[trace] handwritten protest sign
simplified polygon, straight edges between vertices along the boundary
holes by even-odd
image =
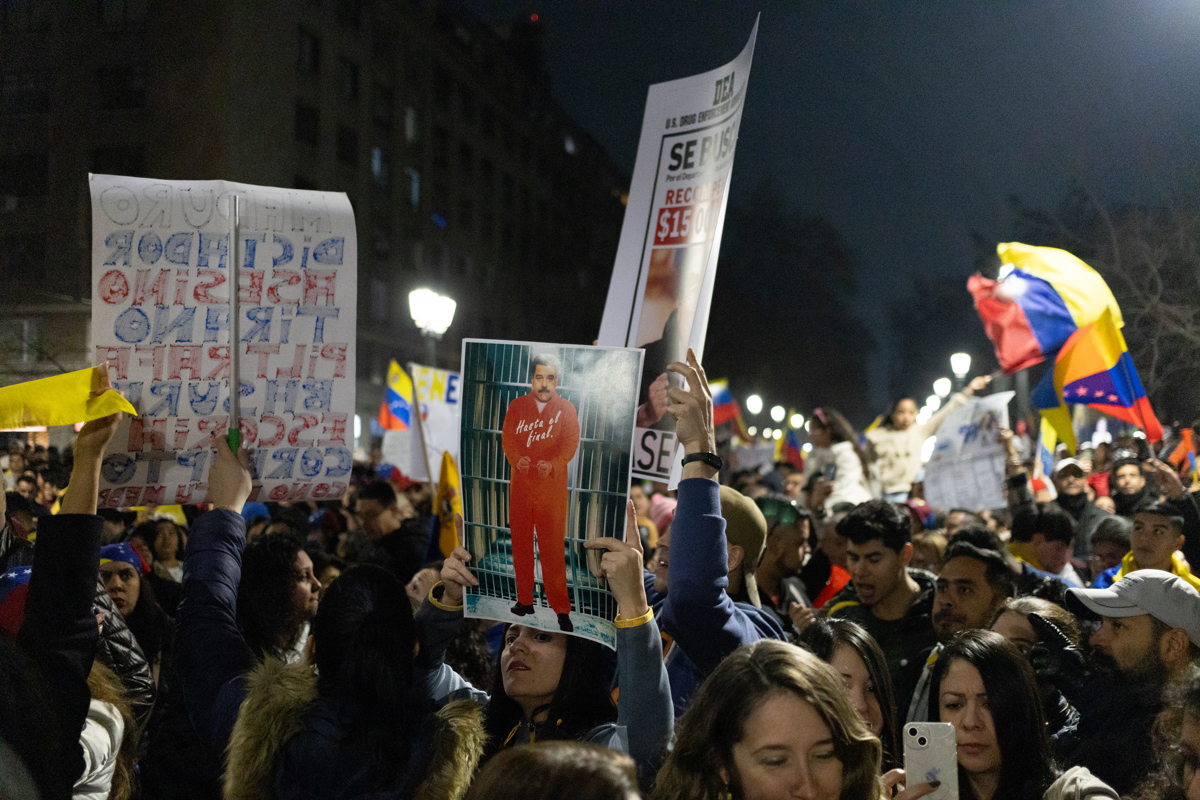
[[[1008,404],[1015,393],[1008,391],[970,400],[967,405],[950,413],[937,431],[935,449],[925,468],[924,486],[926,502],[936,508],[962,508],[972,510],[992,509],[1006,506],[1004,491],[1004,449],[997,439],[999,429],[1009,425]]]
[[[448,452],[457,464],[459,453],[459,430],[460,374],[409,362],[408,367],[421,416],[422,430],[418,431],[415,421],[406,431],[384,431],[382,453],[384,461],[397,467],[411,480],[423,481],[432,480],[427,471],[427,465],[436,472],[440,469],[444,453]],[[419,445],[423,433],[426,453],[422,456]]]
[[[237,379],[241,439],[252,452],[253,500],[335,499],[346,493],[352,464],[352,434],[347,425],[354,408],[356,301],[356,243],[353,213],[345,194],[271,188],[219,181],[165,181],[92,174],[93,266],[92,340],[98,362],[108,362],[111,382],[138,409],[138,418],[124,419],[103,461],[99,506],[120,507],[204,502],[213,449],[224,444],[229,425],[231,378]],[[237,223],[237,376],[231,376],[230,209],[234,194],[240,199]]]
[[[568,632],[615,647],[615,602],[598,570],[601,553],[583,548],[583,541],[599,537],[625,538],[625,505],[630,483],[630,459],[641,352],[629,349],[464,339],[462,365],[461,484],[465,539],[479,587],[466,587],[465,616],[523,624],[543,630]]]
[[[736,60],[709,72],[649,87],[634,175],[597,344],[646,348],[640,389],[633,466],[634,476],[665,482],[671,474],[677,449],[673,417],[666,412],[668,381],[667,364],[682,360],[689,346],[702,355],[736,145],[757,31],[757,19],[747,44]]]

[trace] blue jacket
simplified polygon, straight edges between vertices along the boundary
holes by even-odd
[[[735,602],[728,594],[728,557],[725,521],[720,512],[719,486],[715,481],[696,478],[680,481],[677,493],[678,502],[670,530],[671,535],[668,594],[664,597],[653,591],[653,576],[646,573],[647,593],[664,639],[666,665],[676,717],[680,715],[704,678],[729,654],[741,646],[763,639],[785,639],[784,631],[770,613],[747,603]]]

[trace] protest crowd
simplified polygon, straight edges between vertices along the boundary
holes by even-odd
[[[1085,458],[1061,457],[1044,480],[1033,475],[1029,443],[1002,428],[1007,509],[932,508],[924,502],[920,450],[911,446],[916,404],[902,398],[865,437],[832,408],[815,409],[803,469],[784,461],[749,471],[689,458],[676,489],[635,482],[627,505],[626,538],[592,540],[618,609],[616,653],[580,636],[463,617],[464,590],[479,583],[463,543],[443,554],[430,487],[377,464],[356,464],[349,494],[324,502],[252,503],[248,451],[217,447],[204,505],[123,510],[96,507],[102,456],[119,414],[86,422],[69,453],[12,444],[5,458],[4,527],[0,537],[0,650],[5,678],[0,696],[0,760],[4,797],[79,798],[706,798],[917,798],[933,794],[949,776],[905,775],[902,740],[910,723],[949,722],[955,730],[958,796],[983,800],[1050,798],[1200,798],[1200,582],[1188,565],[1200,563],[1200,519],[1191,476],[1163,460],[1173,444],[1120,435]],[[717,453],[712,392],[697,358],[669,366],[688,386],[669,389],[668,407],[684,454]],[[948,402],[943,415],[988,387],[981,377]]]

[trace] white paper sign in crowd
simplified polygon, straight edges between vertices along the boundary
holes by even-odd
[[[1009,427],[1008,405],[1015,393],[1008,390],[980,398],[972,398],[967,405],[950,413],[937,431],[935,450],[925,467],[924,486],[926,503],[935,508],[980,510],[1002,508],[1008,505],[1004,494],[1005,458],[1003,445],[998,442],[999,429]]]
[[[734,157],[758,26],[757,19],[745,48],[733,62],[705,73],[649,87],[636,162],[617,254],[597,344],[646,349],[640,392],[633,460],[633,475],[664,482],[671,474],[677,450],[673,416],[666,412],[668,380],[668,363],[684,359],[688,346],[702,355]]]
[[[241,437],[252,453],[253,500],[337,499],[346,492],[352,467],[357,273],[355,223],[345,194],[262,187],[221,181],[167,181],[92,174],[93,266],[92,339],[99,364],[107,361],[112,382],[138,410],[138,417],[124,419],[103,461],[100,506],[115,507],[204,502],[214,448],[225,445],[230,410],[230,207],[233,194],[239,198],[238,230],[237,355]]]
[[[421,433],[413,423],[407,431],[384,431],[382,453],[384,461],[398,467],[405,476],[412,480],[437,482],[444,452],[449,452],[457,465],[459,458],[459,416],[461,381],[461,374],[409,362],[408,368],[421,414],[426,453],[423,458],[420,449]],[[434,476],[428,476],[427,463],[434,472]]]

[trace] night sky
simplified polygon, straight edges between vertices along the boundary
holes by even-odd
[[[910,287],[914,273],[926,272],[961,285],[973,268],[972,230],[995,242],[1007,238],[1011,221],[1006,199],[1015,194],[1028,204],[1051,209],[1076,179],[1110,201],[1151,201],[1178,193],[1193,194],[1200,163],[1200,4],[1192,2],[1092,2],[1048,3],[492,3],[482,14],[491,19],[539,17],[553,93],[569,114],[598,139],[616,162],[631,174],[647,85],[711,69],[732,59],[744,44],[758,11],[762,16],[733,177],[734,200],[762,180],[772,179],[800,210],[829,218],[857,258],[857,309],[876,339],[868,389],[873,406],[885,403],[889,300]],[[796,296],[780,301],[803,303],[803,286],[796,285]],[[753,285],[755,275],[738,276]]]

